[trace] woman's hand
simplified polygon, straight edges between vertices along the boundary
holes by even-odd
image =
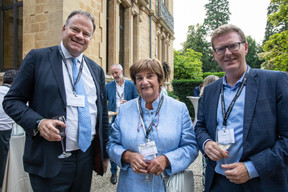
[[[165,167],[169,166],[170,164],[169,160],[168,159],[165,155],[160,155],[162,156],[159,156],[152,160],[151,161],[148,166],[147,168],[147,172],[150,173],[152,173],[158,176],[159,175],[164,171]]]
[[[148,173],[146,169],[148,165],[149,164],[145,163],[144,158],[141,154],[134,152],[129,151],[125,151],[122,156],[122,161],[124,161],[128,163],[130,163],[131,167],[135,173],[139,173],[137,174],[143,173],[147,174]]]

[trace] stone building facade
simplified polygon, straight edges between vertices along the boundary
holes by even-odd
[[[172,70],[171,78],[173,75],[173,49],[174,31],[173,8],[173,0],[23,0],[0,0],[1,12],[0,28],[3,32],[0,36],[0,67],[3,77],[3,72],[9,69],[18,69],[21,61],[31,49],[36,49],[44,47],[58,45],[61,40],[61,31],[67,17],[71,11],[78,9],[90,12],[95,16],[96,29],[92,39],[88,48],[84,54],[96,62],[103,68],[107,75],[107,81],[111,80],[108,74],[109,66],[115,63],[120,63],[123,67],[125,76],[129,78],[129,67],[137,60],[143,58],[158,58],[161,62],[165,61],[168,62]]]

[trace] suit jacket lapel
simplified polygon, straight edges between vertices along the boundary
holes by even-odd
[[[61,97],[63,101],[65,104],[66,106],[66,97],[64,83],[63,74],[62,65],[62,61],[61,56],[58,50],[58,46],[54,46],[56,47],[51,47],[50,52],[48,52],[49,63],[50,63],[54,77],[57,83]]]
[[[125,79],[124,92],[124,99],[127,100],[128,98],[128,91],[130,91],[128,87],[127,79],[126,81]]]
[[[212,132],[212,139],[216,140],[216,136],[217,120],[217,111],[219,100],[221,87],[223,82],[223,78],[222,78],[215,83],[217,83],[215,92],[213,93],[208,94],[210,95],[210,101],[211,99],[210,106],[210,110],[214,112],[211,118],[212,124],[210,125],[216,125],[214,126],[213,127],[214,130]]]
[[[250,73],[247,80],[245,98],[244,116],[243,129],[243,143],[244,143],[247,137],[251,123],[252,117],[253,119],[253,114],[255,109],[257,96],[258,94],[258,89],[259,79],[257,74],[255,70],[251,69]]]
[[[93,63],[92,65],[88,60],[85,55],[83,55],[85,62],[92,76],[96,89],[97,93],[96,92],[97,96],[97,101],[101,99],[100,97],[101,95],[100,96],[100,92],[99,79],[98,81],[99,77],[97,80],[96,73],[94,73],[98,70],[96,68]],[[98,104],[97,107],[98,109]]]
[[[113,110],[116,110],[116,93],[117,95],[116,90],[116,81],[114,80],[112,84],[112,87],[113,99],[115,103],[115,109]]]

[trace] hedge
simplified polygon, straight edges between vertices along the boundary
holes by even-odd
[[[215,75],[219,77],[220,78],[224,76],[225,72],[206,72],[204,73],[203,74],[203,78],[204,80],[207,76],[211,75]]]
[[[194,88],[198,86],[199,86],[199,84],[203,83],[203,81],[195,80],[186,80],[180,79],[182,80],[173,80],[172,83],[173,89],[173,93],[174,97],[176,95],[179,99],[181,101],[185,103],[189,111],[190,117],[194,118],[194,109],[192,103],[186,96],[194,96]]]

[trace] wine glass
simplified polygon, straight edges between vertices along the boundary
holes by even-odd
[[[222,149],[224,151],[228,151],[231,146],[232,143],[224,139],[219,138],[219,134],[220,136],[221,134],[220,135],[218,131],[216,135],[216,140],[217,144],[221,150]],[[225,157],[223,160],[224,165],[225,164],[227,164],[227,160]],[[227,130],[226,129],[224,130],[223,129],[222,134],[223,132],[224,131],[224,134]]]
[[[155,158],[156,156],[156,154],[152,155],[144,156],[144,162],[148,164],[152,161],[151,160]],[[147,173],[144,180],[145,183],[150,183],[152,179],[152,175],[148,173]]]
[[[71,156],[71,153],[70,152],[66,152],[64,145],[63,140],[65,136],[66,135],[65,130],[66,127],[62,127],[61,125],[56,125],[55,127],[59,130],[59,134],[61,137],[61,141],[62,151],[63,153],[59,155],[58,156],[59,159],[67,158]],[[51,118],[54,119],[61,121],[65,123],[65,117],[63,116],[58,116]]]

